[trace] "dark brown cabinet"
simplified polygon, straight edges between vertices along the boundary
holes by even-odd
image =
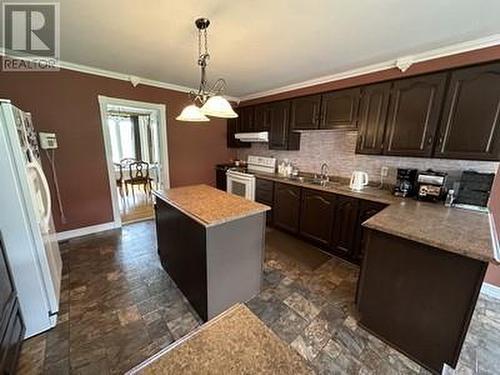
[[[452,72],[435,152],[435,157],[462,159],[487,160],[500,160],[500,63],[462,69]]]
[[[352,258],[355,263],[360,264],[362,261],[364,254],[364,250],[366,238],[366,232],[362,224],[367,220],[385,208],[388,205],[381,203],[372,201],[360,200],[359,205],[357,227],[355,250]]]
[[[360,104],[358,125],[359,131],[356,152],[362,154],[382,154],[383,148],[384,135],[385,125],[388,108],[391,85],[391,82],[372,85],[363,88]]]
[[[265,131],[269,131],[270,127],[271,117],[271,106],[267,104],[264,104],[255,106],[254,123],[254,130],[257,132]]]
[[[314,95],[312,96],[308,96],[295,99],[292,100],[291,115],[291,128],[294,130],[306,130],[317,129],[319,128],[320,112],[321,99],[321,95]]]
[[[333,252],[345,257],[351,258],[354,253],[356,244],[356,240],[358,216],[358,199],[341,195],[337,195],[335,206],[335,218],[333,231],[332,246]]]
[[[25,330],[25,326],[21,314],[15,288],[7,262],[6,256],[2,239],[0,234],[0,311],[1,315],[0,320],[0,374],[11,374],[15,373],[17,362],[19,355]]]
[[[323,247],[329,247],[331,242],[334,219],[335,199],[335,195],[314,190],[303,189],[302,194],[302,199],[300,215],[300,235]]]
[[[275,184],[271,181],[258,178],[256,180],[255,199],[257,202],[273,207],[274,185]],[[272,223],[272,210],[266,212],[266,223],[271,226]]]
[[[254,130],[254,122],[255,120],[254,107],[242,107],[239,111],[239,131],[242,132],[253,132]]]
[[[234,135],[240,131],[239,126],[239,118],[234,118],[236,119],[228,119],[227,122],[227,147],[230,148],[247,148],[251,147],[251,144],[249,143],[242,142],[236,139],[235,139]]]
[[[321,104],[321,114],[320,129],[339,129],[352,130],[357,128],[358,110],[361,92],[361,87],[356,87],[356,88],[341,90],[328,93],[322,95]]]
[[[384,151],[385,155],[403,156],[428,157],[432,155],[436,131],[440,117],[445,91],[447,73],[441,73],[396,81],[391,91],[390,103],[385,132]]]
[[[269,121],[269,149],[280,150],[298,150],[300,146],[300,134],[291,131],[290,126],[290,101],[282,101],[270,104],[268,109]]]
[[[300,195],[301,191],[300,187],[281,183],[275,183],[274,193],[273,216],[273,220],[274,226],[292,233],[297,233],[299,228],[300,204]]]

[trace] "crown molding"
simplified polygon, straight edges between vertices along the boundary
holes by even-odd
[[[416,54],[404,56],[378,63],[330,75],[320,77],[284,86],[274,89],[259,92],[239,97],[242,102],[304,88],[354,77],[386,70],[398,67],[400,61],[411,61],[411,64],[432,60],[440,58],[490,47],[500,45],[500,34],[495,34],[486,37],[459,43],[439,48]]]
[[[68,62],[59,59],[55,66],[64,69],[97,76],[130,82],[135,87],[138,85],[143,85],[180,92],[187,93],[193,91],[197,91],[197,89],[165,82],[150,79],[146,78],[98,68],[90,66]],[[228,95],[223,95],[227,99],[239,103],[241,99]],[[33,59],[29,56],[21,57],[16,55],[16,59],[29,61]],[[0,52],[0,56],[9,56],[8,50],[2,49]]]

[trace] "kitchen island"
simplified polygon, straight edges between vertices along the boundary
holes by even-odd
[[[271,208],[261,204],[250,201],[205,185],[197,185],[163,190],[157,190],[152,193],[156,196],[155,210],[158,251],[162,266],[174,281],[203,320],[207,321],[238,302],[245,302],[260,292],[261,286],[265,228],[265,212]]]

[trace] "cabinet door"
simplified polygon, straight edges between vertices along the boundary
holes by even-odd
[[[396,81],[392,87],[384,146],[384,155],[431,157],[436,131],[443,103],[447,73],[436,74]]]
[[[300,234],[316,243],[325,247],[329,246],[331,242],[334,216],[335,195],[314,190],[304,189],[302,192],[302,199],[300,215]]]
[[[227,147],[230,148],[247,148],[251,147],[251,144],[247,142],[242,142],[234,138],[234,134],[240,132],[240,118],[235,118],[233,119],[227,119]]]
[[[483,160],[500,160],[500,63],[456,70],[452,73],[448,90],[439,133],[439,137],[434,156],[447,158]]]
[[[254,131],[258,132],[265,131],[269,131],[270,127],[270,122],[271,110],[270,106],[266,104],[261,104],[263,105],[256,105],[255,110]]]
[[[353,255],[353,261],[359,264],[361,263],[364,256],[365,236],[365,232],[362,223],[364,222],[385,208],[387,205],[377,202],[361,200],[359,204],[358,219],[357,225],[356,242],[355,251]]]
[[[7,262],[5,251],[2,239],[0,236],[0,315],[0,338],[2,337],[6,328],[9,323],[9,314],[16,299],[16,293]]]
[[[240,127],[239,131],[242,132],[253,132],[254,130],[254,107],[245,107],[241,108],[239,113],[240,115],[239,120],[240,118]]]
[[[336,204],[334,224],[333,237],[332,241],[333,251],[341,256],[348,257],[352,257],[354,253],[356,242],[356,234],[358,214],[358,199],[346,196],[337,195],[336,200]]]
[[[372,85],[363,88],[362,93],[359,112],[359,120],[358,124],[359,132],[356,153],[363,154],[381,154],[383,150],[383,145],[385,125],[390,93],[391,82]]]
[[[272,181],[257,178],[256,183],[255,200],[260,203],[273,207],[274,182]],[[272,225],[273,218],[272,215],[272,210],[266,212],[266,222],[268,225]]]
[[[289,113],[290,113],[290,101],[281,101],[269,105],[270,110],[269,114],[270,122],[269,149],[280,150],[299,150],[299,143],[300,135],[290,131]]]
[[[291,118],[292,130],[305,130],[318,129],[319,125],[320,111],[321,95],[316,95],[312,96],[308,96],[299,98],[292,100]]]
[[[297,233],[299,226],[300,202],[300,188],[292,185],[279,183],[275,183],[273,214],[274,225],[277,227],[293,233]]]
[[[361,92],[361,87],[356,88],[336,91],[322,95],[321,104],[321,116],[320,129],[357,129],[357,124],[358,110]]]

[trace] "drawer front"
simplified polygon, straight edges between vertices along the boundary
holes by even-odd
[[[262,204],[272,205],[273,199],[273,185],[274,185],[273,181],[270,181],[261,179],[257,179],[256,182],[256,195],[255,197],[257,202],[264,203]]]

